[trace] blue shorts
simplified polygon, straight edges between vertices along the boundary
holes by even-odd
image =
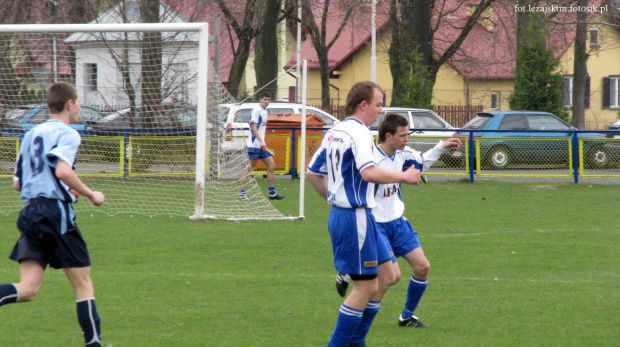
[[[248,158],[250,159],[257,160],[266,158],[271,156],[271,154],[266,151],[261,151],[261,149],[259,148],[249,148],[247,149],[248,153]]]
[[[392,259],[386,239],[378,235],[375,220],[372,214],[371,209],[361,208],[354,209],[332,206],[328,220],[328,228],[331,238],[333,249],[334,263],[335,267],[340,274],[364,275],[378,275],[378,265]]]
[[[83,239],[79,229],[75,223],[75,217],[71,204],[54,199],[40,198],[33,199],[22,209],[17,221],[17,226],[21,234],[9,257],[9,258],[18,262],[28,258],[37,259],[44,269],[49,265],[55,269],[78,267],[86,267],[91,265],[86,243]]]
[[[377,223],[377,228],[381,234],[385,235],[395,256],[398,257],[404,256],[413,250],[421,246],[417,234],[412,227],[408,220],[407,220],[402,216],[398,219],[385,223]]]

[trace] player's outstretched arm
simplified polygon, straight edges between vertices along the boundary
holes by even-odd
[[[58,159],[56,169],[56,176],[68,186],[73,190],[77,192],[81,195],[88,197],[91,202],[96,206],[100,206],[105,202],[105,197],[103,193],[98,191],[94,191],[89,188],[82,182],[74,171],[71,167],[61,160]]]

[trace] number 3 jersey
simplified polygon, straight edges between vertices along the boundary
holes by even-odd
[[[15,170],[14,181],[19,182],[21,187],[21,202],[28,203],[31,198],[42,197],[59,200],[71,203],[77,200],[69,193],[70,189],[55,175],[57,160],[61,160],[71,167],[74,167],[78,148],[81,142],[79,133],[59,120],[49,120],[28,131],[22,140]]]
[[[374,184],[362,180],[361,171],[375,165],[374,154],[375,148],[373,138],[368,128],[359,120],[355,118],[348,118],[328,131],[323,139],[320,147],[315,153],[308,167],[308,171],[314,174],[327,176],[328,182],[327,200],[329,204],[343,208],[374,207]]]

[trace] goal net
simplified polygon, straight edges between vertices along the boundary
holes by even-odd
[[[84,199],[74,206],[79,211],[100,211],[110,214],[182,215],[194,218],[259,219],[280,219],[285,218],[269,201],[255,180],[250,176],[245,188],[252,200],[240,200],[239,196],[243,175],[248,165],[245,149],[226,150],[223,125],[224,109],[217,106],[236,102],[221,83],[209,57],[207,23],[164,23],[152,24],[0,25],[0,178],[3,182],[0,187],[0,212],[7,213],[20,210],[19,193],[13,190],[11,182],[21,138],[26,131],[49,118],[46,102],[47,88],[56,81],[66,81],[76,85],[82,107],[80,123],[71,125],[80,132],[83,140],[77,155],[76,172],[91,188],[103,191],[107,202],[98,209]]]

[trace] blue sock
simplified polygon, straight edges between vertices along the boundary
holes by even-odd
[[[351,341],[355,345],[361,346],[365,345],[365,339],[369,331],[373,321],[380,309],[381,301],[370,301],[365,310],[364,311],[361,321]]]
[[[276,195],[276,191],[275,187],[270,187],[268,188],[269,192],[269,195]]]
[[[247,194],[246,191],[247,190],[241,189],[239,194],[242,195],[246,195]]]
[[[101,347],[102,345],[101,341],[100,318],[97,312],[94,298],[90,298],[78,301],[77,302],[77,315],[79,324],[82,329],[86,346],[92,346]]]
[[[347,346],[361,322],[364,311],[355,309],[342,304],[340,309],[336,326],[330,341],[326,347],[336,347]]]
[[[413,275],[411,275],[407,293],[407,297],[404,309],[402,313],[402,317],[406,318],[414,315],[414,312],[417,307],[420,300],[427,286],[427,280],[422,280],[414,278]]]
[[[0,284],[0,306],[2,306],[8,304],[17,302],[17,301],[19,297],[17,289],[15,285],[13,284]]]

